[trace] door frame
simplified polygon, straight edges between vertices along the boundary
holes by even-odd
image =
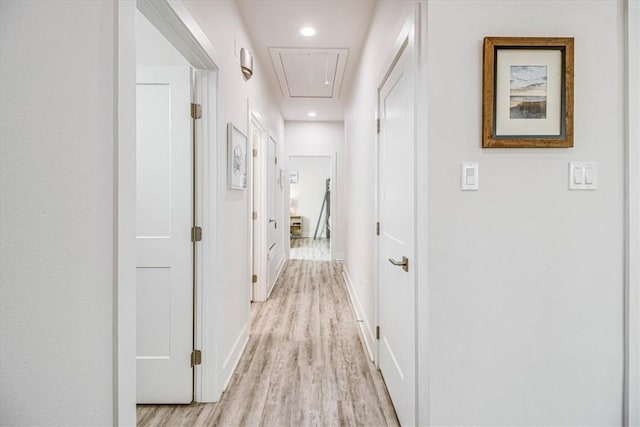
[[[637,237],[640,233],[640,125],[637,120],[640,116],[640,85],[637,78],[640,72],[640,2],[629,0],[625,1],[626,22],[626,69],[625,84],[626,88],[625,147],[625,260],[625,303],[624,394],[623,426],[640,426],[640,242]]]
[[[273,202],[275,226],[275,230],[278,230],[278,221],[280,218],[280,212],[278,201],[278,192],[279,188],[278,179],[279,170],[281,165],[278,161],[280,150],[280,144],[276,138],[276,133],[272,131],[268,131],[264,147],[265,157],[264,180],[265,190],[264,195],[265,199],[264,212],[266,222],[263,222],[265,230],[265,242],[268,242],[269,236],[270,221],[269,202],[270,180],[273,179]],[[264,281],[265,287],[264,300],[268,299],[271,292],[284,265],[284,259],[283,255],[279,265],[273,266],[273,257],[277,255],[280,250],[277,246],[281,240],[277,235],[284,235],[282,227],[280,231],[275,231],[276,237],[274,244],[269,248],[264,247],[266,259],[266,280]],[[270,163],[267,154],[271,141],[274,145],[274,154],[275,164],[273,164],[273,174],[270,175],[269,167]]]
[[[217,175],[210,172],[210,164],[215,165],[216,152],[207,148],[217,146],[219,114],[217,106],[217,55],[213,46],[188,10],[182,3],[165,0],[137,0],[137,2],[113,2],[116,19],[114,34],[114,54],[116,58],[114,73],[115,97],[114,118],[116,169],[114,173],[114,220],[116,231],[114,238],[115,277],[114,290],[114,346],[113,361],[114,425],[136,425],[136,259],[135,236],[136,200],[135,188],[136,174],[136,91],[135,13],[138,8],[160,32],[168,39],[196,70],[203,70],[203,79],[199,89],[205,113],[198,126],[205,138],[197,141],[202,154],[198,171],[201,184],[197,190],[198,198],[202,203],[197,211],[203,222],[204,238],[195,259],[215,259],[217,247],[209,242],[216,242],[216,223],[211,206],[215,206],[217,197]],[[216,266],[200,261],[197,275],[200,279],[197,285],[199,314],[196,320],[196,342],[203,352],[203,365],[196,372],[195,401],[216,401],[222,391],[215,370],[215,339],[218,325],[207,317],[207,313],[216,313],[215,299],[204,297],[210,293]]]
[[[428,243],[428,218],[427,203],[428,199],[427,170],[428,139],[427,126],[427,102],[426,79],[423,75],[427,71],[424,63],[426,44],[423,39],[426,22],[426,7],[417,2],[412,12],[405,22],[396,39],[392,55],[387,58],[386,65],[378,79],[379,84],[376,90],[377,105],[376,110],[376,123],[380,118],[380,92],[403,50],[409,50],[413,56],[414,87],[416,95],[414,102],[414,175],[414,258],[412,262],[414,274],[415,316],[415,362],[416,382],[415,395],[416,425],[428,425],[429,415],[427,332],[428,332],[428,301],[427,284],[428,259],[427,255]],[[380,135],[376,131],[376,141],[374,147],[374,200],[376,222],[380,222]],[[380,243],[378,238],[374,249],[374,314],[375,324],[379,326],[380,316]],[[373,347],[375,365],[379,368],[380,341],[378,339]]]
[[[266,155],[266,143],[270,134],[261,119],[262,115],[256,110],[252,110],[249,106],[249,138],[252,152],[250,156],[250,166],[248,167],[249,199],[248,207],[249,211],[247,217],[249,221],[248,227],[250,255],[248,271],[257,275],[257,282],[253,284],[252,277],[249,277],[249,285],[251,289],[252,301],[265,301],[267,297],[268,278],[267,273],[267,254],[265,249],[267,234],[265,221],[267,208]],[[260,141],[253,142],[253,134],[256,128],[261,134]],[[257,219],[253,220],[253,212],[257,213]],[[257,156],[253,155],[253,150],[257,150]],[[258,187],[255,180],[260,178]]]

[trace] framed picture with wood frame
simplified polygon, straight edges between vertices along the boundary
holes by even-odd
[[[483,72],[483,148],[560,148],[573,147],[574,38],[525,37],[484,37]]]

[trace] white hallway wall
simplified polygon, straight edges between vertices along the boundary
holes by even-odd
[[[345,254],[346,228],[346,178],[345,166],[346,162],[346,156],[344,128],[344,122],[321,122],[285,121],[286,158],[288,162],[289,156],[335,156],[336,162],[336,179],[334,184],[335,192],[335,201],[331,208],[334,222],[331,236],[334,254],[337,259],[343,259]],[[285,200],[289,200],[288,178],[285,183]],[[285,207],[285,215],[289,214],[288,201]],[[316,215],[314,221],[317,221],[317,212]],[[291,168],[287,166],[287,171]]]
[[[217,168],[217,204],[210,206],[210,212],[217,214],[217,260],[208,260],[215,263],[216,292],[211,294],[223,301],[215,315],[221,336],[217,343],[217,368],[221,373],[219,387],[227,380],[243,346],[248,338],[250,295],[250,279],[248,235],[249,191],[228,190],[227,185],[226,164],[227,160],[226,123],[231,122],[248,136],[248,104],[263,117],[264,124],[278,143],[278,157],[282,157],[283,147],[284,123],[266,82],[261,63],[254,59],[254,75],[248,82],[243,79],[235,46],[253,50],[242,19],[235,2],[227,1],[199,2],[186,0],[185,4],[216,49],[219,63],[219,95],[218,103],[220,123],[217,152],[218,163],[209,167]],[[277,264],[283,259],[286,227],[282,227],[278,242],[279,249],[272,260]],[[283,192],[278,189],[278,204],[284,204]],[[279,224],[285,223],[280,210]]]
[[[105,2],[2,2],[1,112],[2,172],[1,215],[1,380],[0,411],[3,425],[112,425],[114,417],[113,379],[114,325],[114,189],[114,25],[115,3]],[[221,273],[216,290],[224,302],[216,320],[226,333],[219,343],[220,382],[225,380],[247,335],[249,304],[246,193],[226,190],[226,135],[222,125],[217,148],[220,164],[210,166],[219,172],[217,226],[222,231],[216,244],[225,249],[215,267]],[[189,5],[219,52],[221,124],[231,121],[247,132],[247,100],[265,116],[265,123],[282,145],[283,121],[258,70],[250,82],[243,82],[233,50],[234,36],[242,47],[250,44],[234,2],[197,3]],[[122,403],[133,408],[132,393]]]
[[[428,66],[423,75],[428,85],[428,142],[428,178],[429,215],[418,220],[428,224],[428,279],[418,284],[429,296],[420,302],[427,313],[428,331],[420,336],[429,351],[418,363],[429,370],[429,396],[421,394],[421,422],[436,425],[574,424],[579,425],[619,425],[622,419],[623,301],[623,73],[623,10],[620,2],[598,1],[549,2],[498,1],[432,1],[428,3]],[[575,145],[574,149],[482,150],[481,139],[482,39],[488,35],[572,36],[576,38],[575,87]],[[346,265],[366,323],[374,322],[373,253],[373,180],[376,92],[380,74],[392,52],[391,45],[408,9],[383,1],[377,7],[345,124],[349,164],[349,211]],[[600,187],[594,192],[568,192],[567,187],[567,162],[574,160],[598,161]],[[480,162],[481,191],[467,194],[459,191],[459,165],[463,160]]]
[[[599,1],[543,2],[496,1],[489,2],[433,2],[429,8],[429,32],[429,197],[430,201],[429,232],[429,309],[431,420],[434,424],[450,423],[505,424],[618,425],[622,419],[623,297],[623,262],[624,50],[621,2]],[[482,37],[493,34],[549,36],[566,35],[575,37],[575,148],[551,150],[486,150],[480,149]],[[594,192],[568,192],[568,161],[587,160],[598,162],[598,190]],[[481,187],[478,193],[463,193],[458,190],[459,162],[469,160],[480,162]],[[454,17],[465,23],[447,44],[442,38],[451,34],[448,24]]]
[[[114,124],[113,120],[114,60],[114,4],[110,2],[0,2],[0,142],[1,191],[0,196],[0,425],[112,425],[113,421],[114,185]]]

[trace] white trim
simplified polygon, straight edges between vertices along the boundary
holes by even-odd
[[[355,314],[362,340],[371,361],[375,362],[375,345],[376,339],[371,325],[364,314],[364,310],[360,301],[354,288],[353,283],[346,266],[343,266],[343,276],[350,301]]]
[[[626,0],[626,9],[626,110],[625,203],[625,353],[624,426],[640,426],[640,238],[640,167],[640,26],[640,0]]]
[[[277,273],[273,282],[268,289],[266,298],[267,300],[270,296],[274,288],[284,269],[287,260],[285,256],[283,255],[280,261],[277,269]]]
[[[261,114],[248,105],[249,129],[248,136],[251,149],[258,152],[257,157],[253,157],[253,153],[249,156],[250,166],[247,171],[249,175],[247,179],[249,191],[248,215],[249,239],[248,246],[250,255],[248,269],[249,273],[248,282],[251,287],[252,301],[265,301],[267,297],[267,288],[268,278],[266,242],[267,236],[266,227],[264,221],[267,215],[266,200],[267,185],[266,180],[266,160],[268,132],[261,119]],[[254,126],[260,133],[260,141],[253,141]],[[256,174],[260,176],[259,188],[256,189]],[[252,283],[252,274],[257,274],[258,279],[256,283]],[[252,213],[257,212],[257,219],[253,220]]]
[[[217,69],[217,52],[198,23],[181,1],[169,0],[136,0],[137,7],[185,58],[195,69]]]
[[[201,244],[197,246],[196,262],[197,260],[196,337],[195,346],[202,350],[202,364],[196,368],[195,401],[200,402],[213,402],[219,399],[221,391],[216,391],[217,377],[216,365],[217,343],[216,337],[220,336],[220,325],[215,322],[215,313],[219,308],[215,301],[216,290],[215,285],[216,266],[211,262],[206,263],[202,260],[215,260],[217,252],[217,217],[215,210],[217,195],[216,175],[217,150],[211,149],[217,140],[218,119],[217,96],[217,71],[199,70],[196,73],[196,93],[195,99],[203,104],[203,118],[197,121],[197,130],[199,154],[198,159],[198,203],[196,213],[198,223],[203,229],[203,239]]]
[[[222,385],[222,390],[226,389],[232,377],[249,340],[249,323],[245,323],[240,333],[236,339],[222,366],[222,377],[225,379]]]
[[[429,124],[427,77],[428,73],[427,60],[427,8],[425,4],[417,4],[415,19],[415,40],[417,76],[417,103],[416,117],[420,117],[416,129],[417,144],[415,153],[416,183],[416,213],[418,220],[415,232],[416,260],[414,264],[417,268],[416,285],[416,314],[417,318],[416,335],[417,364],[416,369],[416,389],[418,405],[417,422],[421,425],[430,425],[430,410],[429,343],[429,284],[428,280],[429,262],[428,250],[429,246],[428,230],[429,226],[429,203],[428,166],[429,154],[428,122]]]
[[[115,32],[116,62],[114,72],[115,120],[114,127],[116,155],[114,193],[114,240],[116,279],[114,286],[114,364],[113,368],[114,382],[114,425],[125,426],[136,426],[136,254],[135,237],[136,195],[135,186],[130,184],[136,180],[136,89],[135,18],[136,9],[134,2],[114,2],[115,16]]]

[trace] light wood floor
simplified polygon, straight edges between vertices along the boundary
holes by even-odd
[[[330,248],[330,240],[325,238],[319,238],[314,240],[313,238],[292,238],[290,241],[290,258],[293,259],[309,260],[324,261],[328,261],[331,259]]]
[[[398,422],[380,373],[367,357],[361,343],[355,318],[351,310],[342,276],[342,263],[299,260],[290,260],[268,301],[252,304],[250,339],[227,389],[217,404],[138,406],[138,426],[335,426],[340,425],[369,426],[397,426]]]

